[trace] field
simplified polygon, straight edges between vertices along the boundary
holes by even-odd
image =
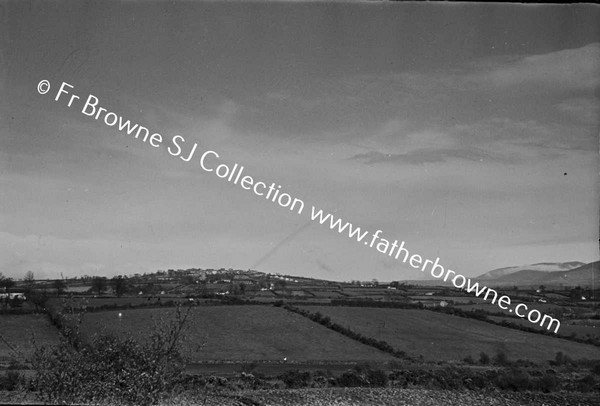
[[[305,318],[276,307],[255,305],[257,306],[205,306],[192,308],[190,328],[186,348],[191,354],[192,360],[197,362],[218,360],[253,361],[277,361],[298,362],[321,361],[384,361],[392,359],[389,355],[373,348],[359,343],[332,331]],[[169,317],[175,313],[172,309],[135,309],[92,313],[85,315],[82,327],[84,333],[91,334],[100,332],[133,333],[142,337],[152,331],[154,324],[153,320]],[[120,320],[118,313],[122,313]]]
[[[195,380],[182,396],[164,404],[250,405],[437,405],[594,405],[593,393],[585,393],[598,385],[597,378],[585,376],[592,370],[587,364],[552,366],[551,373],[547,363],[560,351],[572,359],[600,359],[600,351],[594,346],[499,326],[473,319],[454,316],[429,310],[305,305],[301,309],[331,317],[331,321],[369,338],[385,341],[395,348],[406,352],[413,360],[402,360],[348,337],[283,307],[268,305],[191,305],[183,349],[189,360],[185,372],[189,378],[210,377],[219,389],[207,394]],[[174,319],[176,307],[140,307],[89,312],[83,315],[81,330],[83,337],[111,333],[145,339],[163,322]],[[58,332],[45,315],[0,315],[0,369],[7,369],[11,360],[30,354],[34,347],[32,341],[23,339],[34,330],[37,345],[58,343]],[[468,365],[459,361],[470,355],[475,361],[483,351],[493,358],[498,351],[504,352],[510,361],[526,358],[542,366],[527,365],[519,374],[500,363]],[[360,381],[359,387],[349,377],[365,376],[363,368],[373,368],[386,376],[383,388],[368,387],[375,381]],[[93,299],[93,306],[147,304],[140,297]],[[513,393],[511,387],[500,387],[503,381],[498,377],[514,375],[536,392]],[[537,379],[547,384],[551,394],[545,394],[536,385]],[[485,382],[475,391],[469,382]],[[538,377],[550,374],[556,378],[544,381]],[[31,377],[33,371],[19,371],[26,377]],[[587,378],[586,388],[578,389]]]
[[[589,319],[585,320],[564,320],[561,325],[559,334],[567,336],[573,333],[582,338],[589,336],[597,338],[600,337],[600,320]],[[530,323],[526,320],[515,317],[488,316],[489,319],[499,323],[505,320],[518,325],[535,328],[542,330],[545,328]]]
[[[476,360],[483,351],[492,356],[499,351],[506,353],[511,360],[526,359],[536,362],[543,362],[554,358],[555,354],[560,351],[574,359],[600,359],[600,352],[598,347],[534,333],[529,333],[507,328],[476,320],[423,310],[351,307],[307,306],[303,308],[313,313],[318,312],[330,317],[333,322],[352,329],[364,335],[387,342],[395,348],[413,356],[423,355],[425,360],[436,361],[461,360],[470,355]]]
[[[46,315],[0,315],[0,361],[21,360],[25,357],[27,357],[35,350],[35,346],[50,345],[59,343],[59,334],[57,329],[51,325]]]

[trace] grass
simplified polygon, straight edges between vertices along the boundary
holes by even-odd
[[[37,314],[28,314],[26,315],[0,315],[0,360],[22,360],[31,355],[36,346],[59,344],[59,335],[58,331],[49,321],[47,315]]]
[[[286,357],[288,362],[319,361],[383,361],[392,359],[389,355],[345,337],[307,319],[278,307],[258,306],[201,306],[192,308],[190,329],[185,347],[193,361],[246,360],[282,361]],[[127,332],[143,336],[153,328],[153,321],[162,317],[167,318],[174,314],[174,309],[137,309],[91,313],[85,315],[81,330],[85,334],[108,332],[122,333]],[[200,345],[202,350],[196,351]],[[120,320],[118,313],[122,313]]]
[[[423,310],[353,307],[305,306],[307,310],[329,316],[333,322],[352,329],[364,335],[387,342],[395,348],[413,356],[423,355],[426,360],[435,361],[461,360],[470,355],[475,359],[479,358],[479,352],[485,352],[492,357],[499,351],[505,352],[511,360],[526,359],[536,362],[543,362],[554,358],[556,353],[560,351],[574,359],[599,359],[600,355],[597,347],[548,336],[524,332],[476,320]]]
[[[567,336],[574,332],[579,338],[584,338],[588,335],[592,337],[600,337],[600,320],[593,320],[564,320],[561,325],[559,332],[560,335]],[[488,318],[497,322],[501,322],[505,320],[512,323],[527,327],[530,327],[544,331],[544,327],[529,323],[527,320],[514,317],[510,317],[488,316]]]

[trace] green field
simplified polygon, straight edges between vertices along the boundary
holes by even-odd
[[[194,361],[224,360],[247,361],[253,360],[274,361],[302,362],[311,361],[383,361],[392,359],[390,355],[352,340],[307,319],[280,308],[255,305],[257,306],[201,306],[192,308],[190,328],[186,348]],[[85,334],[108,332],[126,332],[142,337],[148,335],[153,327],[153,321],[161,317],[168,318],[174,314],[174,309],[154,308],[156,309],[138,309],[90,313],[85,315],[82,327]],[[118,313],[122,313],[120,320]],[[196,351],[199,346],[203,347]]]
[[[397,349],[404,351],[411,356],[422,355],[426,360],[435,361],[461,360],[470,355],[476,360],[482,351],[493,357],[499,350],[505,352],[511,360],[526,359],[536,362],[543,362],[554,358],[556,353],[560,351],[574,359],[600,359],[600,349],[597,347],[548,336],[511,329],[472,319],[465,318],[424,310],[354,307],[306,306],[302,308],[313,313],[317,312],[330,317],[333,322],[349,328],[364,335],[385,341]]]
[[[36,346],[49,345],[53,345],[59,343],[59,334],[57,329],[51,325],[46,315],[0,315],[0,360],[4,361],[15,360],[21,361],[31,355]]]
[[[568,336],[574,332],[579,338],[584,338],[588,336],[595,337],[600,337],[600,320],[587,319],[589,320],[564,320],[561,325],[560,330],[560,335]],[[505,320],[512,323],[523,326],[543,330],[543,327],[529,323],[527,320],[515,317],[488,316],[489,319],[499,323]]]

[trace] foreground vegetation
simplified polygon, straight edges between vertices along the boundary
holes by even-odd
[[[434,404],[444,399],[445,404],[520,404],[518,395],[505,403],[494,403],[497,396],[494,391],[505,393],[538,393],[529,404],[554,404],[548,399],[555,399],[557,404],[593,404],[591,399],[600,392],[600,361],[575,360],[560,352],[545,366],[528,361],[512,361],[502,350],[490,355],[482,351],[477,358],[467,357],[459,364],[444,362],[422,362],[411,356],[397,351],[390,345],[336,324],[329,317],[290,306],[224,306],[184,307],[180,305],[169,309],[139,309],[121,313],[121,317],[115,320],[115,312],[84,313],[72,310],[53,314],[53,321],[60,329],[62,337],[58,345],[43,345],[38,347],[29,359],[34,374],[24,374],[13,368],[0,377],[0,388],[14,394],[13,399],[28,393],[45,402],[139,405],[164,404],[210,404],[279,405],[320,404],[308,402],[314,396],[322,396],[320,402],[344,400],[345,404],[413,404],[414,388],[432,390],[424,399]],[[250,361],[240,365],[240,372],[228,377],[197,375],[185,370],[190,359],[185,350],[191,345],[200,345],[199,352],[204,353],[208,347],[196,341],[201,330],[212,332],[209,321],[218,326],[228,324],[232,327],[217,338],[221,349],[230,346],[235,347],[233,336],[255,344],[264,340],[267,334],[282,334],[293,326],[302,325],[296,332],[316,330],[315,338],[330,334],[346,343],[342,351],[358,347],[363,354],[378,354],[380,362],[360,362],[344,370],[334,372],[325,368],[306,370],[296,369],[291,361],[283,373],[268,375],[258,372],[259,361]],[[303,332],[295,342],[292,334],[283,336],[293,344],[314,336]],[[259,360],[260,349],[248,347]],[[212,357],[235,353],[231,351],[207,355]],[[342,388],[357,388],[354,392],[338,391]],[[361,315],[357,313],[356,326],[360,326]],[[556,397],[546,397],[545,393],[554,393]],[[257,340],[252,342],[251,334],[256,334]],[[239,317],[226,318],[234,313]]]
[[[11,299],[0,316],[0,401],[109,404],[220,405],[426,405],[537,404],[542,405],[594,404],[600,392],[600,355],[593,327],[577,326],[577,336],[567,340],[514,327],[490,324],[505,322],[505,316],[489,313],[458,293],[417,290],[396,284],[393,291],[378,287],[338,286],[302,280],[258,277],[262,283],[275,289],[257,293],[230,282],[231,296],[208,293],[166,294],[162,285],[130,285],[132,281],[111,280],[114,296],[105,295],[107,284],[96,278],[91,292],[75,296],[64,292],[65,286],[55,282],[56,292],[30,288],[27,302]],[[578,321],[595,320],[597,309],[586,302],[577,313]],[[220,283],[239,274],[207,274],[203,289]],[[286,288],[285,283],[311,285],[301,294]],[[194,285],[177,285],[171,292],[195,289]],[[262,292],[274,296],[269,299],[258,295]],[[150,294],[139,293],[150,286]],[[440,301],[455,305],[439,306]]]

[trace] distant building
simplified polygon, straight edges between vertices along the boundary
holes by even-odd
[[[249,284],[254,284],[255,282],[251,277],[244,275],[236,275],[233,277],[233,281],[238,283]]]
[[[25,294],[22,292],[14,292],[12,293],[0,293],[0,299],[7,299],[12,300],[16,298],[18,299],[25,300],[26,300]]]

